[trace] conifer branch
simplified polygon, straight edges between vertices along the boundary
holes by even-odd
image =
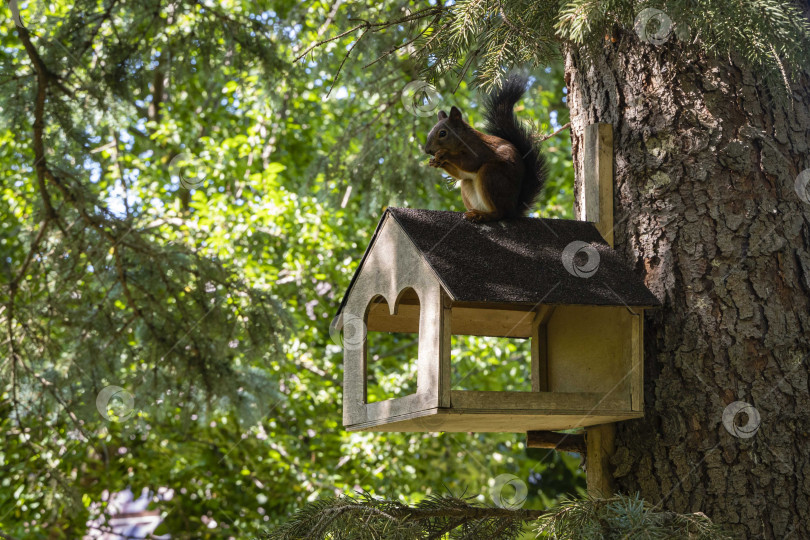
[[[449,496],[432,496],[411,507],[396,501],[375,498],[366,492],[356,497],[346,496],[318,500],[301,509],[285,524],[271,532],[265,537],[270,540],[315,539],[339,538],[352,539],[380,538],[405,539],[439,538],[451,532],[460,538],[491,538],[495,540],[504,540],[516,538],[526,524],[537,519],[546,512],[539,510],[515,509],[483,506],[471,500]]]
[[[573,45],[597,54],[604,36],[619,26],[631,35],[642,8],[634,0],[569,0],[561,6],[554,0],[503,0],[495,4],[484,0],[459,0],[450,6],[423,9],[400,19],[375,23],[364,20],[343,33],[312,43],[296,60],[300,59],[316,48],[359,30],[372,33],[406,22],[429,18],[431,22],[424,28],[415,30],[404,44],[389,49],[367,67],[411,44],[416,46],[412,56],[423,67],[421,76],[432,80],[456,68],[463,76],[474,59],[478,59],[477,81],[484,86],[498,84],[505,72],[517,65],[544,66],[559,56],[561,47]],[[727,0],[707,0],[698,7],[690,0],[678,0],[665,3],[662,11],[672,25],[683,32],[672,41],[718,55],[736,53],[742,56],[750,67],[764,75],[778,74],[785,87],[810,65],[810,19],[790,0],[753,0],[746,2],[731,2]]]
[[[357,540],[378,539],[417,540],[442,538],[449,534],[451,538],[468,539],[512,540],[520,536],[528,523],[533,525],[538,534],[561,540],[578,540],[582,538],[647,538],[699,540],[727,540],[729,536],[702,513],[682,514],[658,510],[637,496],[618,495],[607,499],[586,498],[565,500],[550,510],[529,510],[486,507],[464,498],[432,496],[413,506],[390,500],[376,499],[366,492],[356,497],[347,496],[317,500],[302,508],[283,525],[265,534],[264,540],[328,539]]]

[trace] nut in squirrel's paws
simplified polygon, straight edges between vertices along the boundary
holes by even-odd
[[[446,152],[440,150],[430,159],[429,164],[431,167],[442,168],[447,164],[446,156]]]

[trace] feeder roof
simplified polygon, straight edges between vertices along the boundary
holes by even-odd
[[[377,237],[387,219],[392,219],[402,229],[437,276],[446,291],[454,301],[481,304],[513,304],[534,306],[541,304],[654,307],[661,304],[633,271],[604,240],[593,223],[566,219],[519,218],[512,220],[479,224],[465,220],[460,212],[397,208],[388,208],[381,220],[340,306],[341,311],[368,255],[374,248]]]

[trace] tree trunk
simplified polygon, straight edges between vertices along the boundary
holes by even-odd
[[[677,512],[703,512],[739,538],[810,538],[810,403],[808,377],[810,322],[810,204],[801,201],[795,185],[798,174],[810,167],[810,76],[793,85],[792,100],[779,98],[738,61],[696,54],[673,34],[662,45],[649,44],[630,31],[604,42],[603,53],[589,57],[572,48],[565,54],[578,200],[581,194],[584,127],[590,123],[605,122],[613,124],[616,180],[614,204],[616,249],[631,263],[664,305],[648,313],[645,328],[645,419],[617,424],[616,452],[611,461],[617,489],[625,494],[638,492],[648,501]],[[752,404],[725,427],[722,415],[732,418],[740,408],[733,401]]]

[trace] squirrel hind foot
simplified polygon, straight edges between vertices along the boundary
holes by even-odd
[[[495,221],[499,220],[502,216],[498,213],[494,212],[482,212],[478,210],[470,210],[465,212],[463,216],[466,220],[473,222],[480,223]]]

